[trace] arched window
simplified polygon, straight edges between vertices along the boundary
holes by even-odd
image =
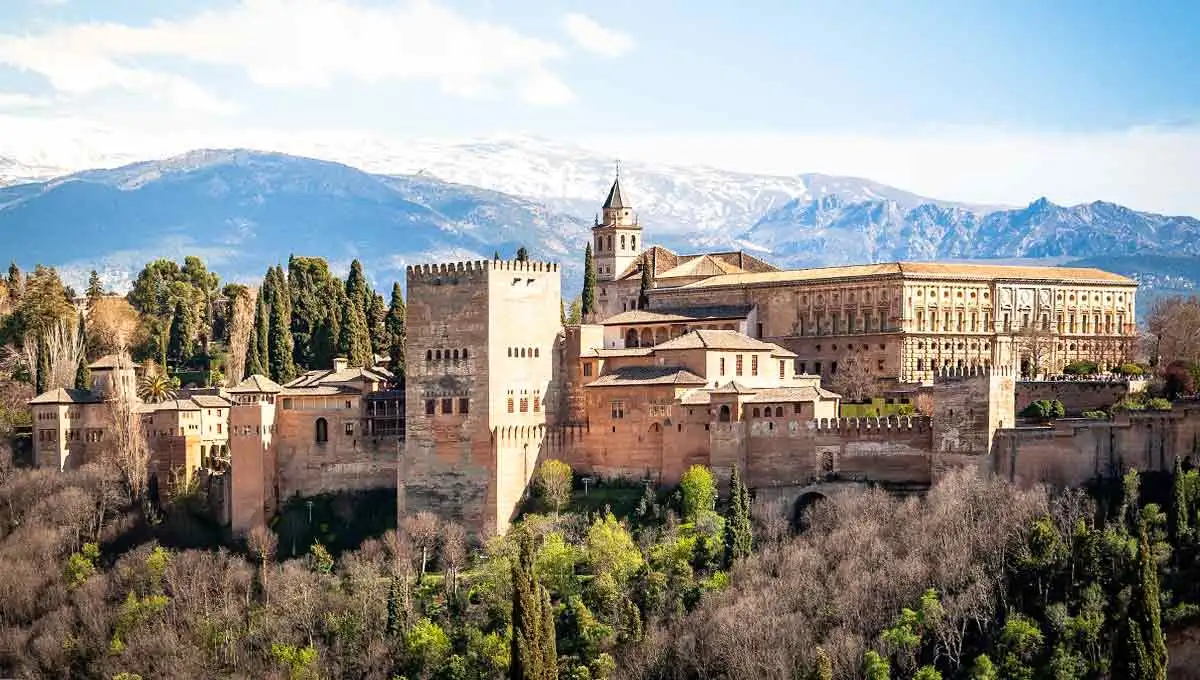
[[[459,359],[459,351],[458,349],[454,349],[452,355],[453,359],[456,363]]]
[[[442,357],[442,351],[439,349],[435,351],[435,358],[437,361],[441,361]]]
[[[632,250],[636,250],[637,248],[636,236],[631,236],[630,239],[630,247]]]
[[[623,251],[625,248],[626,242],[625,235],[622,234],[620,237],[620,247]]]
[[[719,422],[730,422],[731,416],[730,409],[728,405],[721,405],[719,412]]]
[[[760,417],[760,409],[756,407],[756,408],[753,409],[753,417],[757,418]]]
[[[638,347],[638,335],[636,329],[630,329],[626,332],[625,343],[625,348],[634,348]]]
[[[328,442],[328,427],[326,419],[322,418],[318,418],[315,423],[315,441],[319,444]]]
[[[533,356],[535,357],[539,357],[540,355],[540,348],[534,348],[533,351]]]
[[[433,355],[432,350],[427,350],[426,355],[426,361],[432,361]]]
[[[783,410],[782,406],[778,406],[780,407],[776,407],[775,414],[776,417],[782,417],[783,415]]]
[[[526,350],[525,348],[521,348],[519,353],[521,358],[525,358],[526,356]]]
[[[468,349],[464,348],[462,351],[462,358],[464,361],[468,359]]]
[[[609,251],[613,250],[613,239],[611,235],[609,235],[607,240],[608,240],[607,246]]]

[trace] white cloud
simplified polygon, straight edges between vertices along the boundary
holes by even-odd
[[[563,26],[568,35],[580,46],[587,50],[606,57],[618,57],[630,51],[633,47],[633,40],[629,35],[615,29],[605,27],[587,15],[576,13],[570,13],[563,19]]]
[[[809,172],[864,177],[930,197],[983,204],[1023,205],[1043,195],[1060,204],[1072,204],[1106,200],[1141,210],[1200,216],[1200,126],[1166,127],[1149,126],[1115,131],[1070,133],[1034,132],[993,128],[945,128],[877,135],[697,134],[628,135],[580,140],[582,145],[626,158],[774,174]]]
[[[48,98],[34,96],[26,93],[14,92],[6,92],[0,91],[0,110],[43,108],[50,106],[52,104],[52,100]]]
[[[568,88],[549,69],[549,64],[564,54],[558,44],[520,34],[510,27],[470,19],[428,0],[413,0],[383,7],[369,7],[347,0],[242,0],[232,8],[206,11],[180,20],[157,20],[146,26],[98,23],[59,27],[33,36],[0,35],[0,62],[41,73],[61,92],[80,95],[113,88],[165,98],[180,108],[222,112],[232,111],[234,106],[188,78],[145,64],[147,58],[172,57],[203,65],[242,71],[256,85],[278,88],[327,87],[340,78],[373,84],[391,80],[432,80],[451,93],[470,96],[510,86],[532,103],[561,103]]]

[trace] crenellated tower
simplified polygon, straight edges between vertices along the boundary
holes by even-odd
[[[621,189],[618,165],[618,171],[606,200],[602,208],[602,218],[598,218],[593,228],[593,245],[597,282],[613,281],[636,261],[641,251],[641,227],[631,206],[625,201]]]

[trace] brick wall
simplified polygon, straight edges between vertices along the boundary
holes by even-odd
[[[1077,416],[1088,410],[1106,410],[1129,393],[1130,385],[1127,381],[1021,381],[1016,384],[1015,397],[1015,409],[1018,413],[1034,401],[1043,400],[1058,400],[1062,402],[1068,415]],[[1145,383],[1138,380],[1135,390],[1143,388]]]

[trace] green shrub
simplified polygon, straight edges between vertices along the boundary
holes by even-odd
[[[1126,396],[1112,406],[1112,412],[1125,411],[1140,411],[1145,409],[1145,405],[1137,396]]]
[[[1171,402],[1169,400],[1162,398],[1155,398],[1148,400],[1145,404],[1146,410],[1165,411],[1171,410],[1172,406]]]
[[[1113,372],[1124,376],[1135,377],[1144,375],[1144,371],[1142,367],[1132,362],[1126,362],[1115,368]]]
[[[1082,413],[1085,418],[1097,420],[1107,420],[1109,416],[1107,412],[1103,410],[1089,410]]]
[[[1065,409],[1060,400],[1047,400],[1043,399],[1031,403],[1021,411],[1020,416],[1045,420],[1064,417],[1065,413]]]
[[[1070,375],[1093,375],[1099,372],[1098,364],[1093,361],[1084,360],[1080,361],[1075,361],[1068,364],[1063,368],[1063,373]]]

